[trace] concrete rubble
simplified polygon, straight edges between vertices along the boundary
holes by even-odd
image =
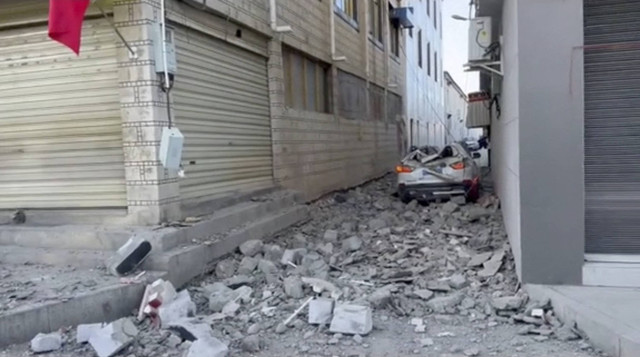
[[[392,196],[393,178],[387,178],[320,200],[312,205],[312,221],[291,229],[265,242],[251,240],[242,244],[237,251],[217,262],[210,273],[190,283],[177,293],[167,281],[154,282],[147,289],[135,327],[130,319],[118,320],[91,333],[86,325],[78,328],[78,343],[87,338],[100,357],[109,357],[122,350],[122,356],[219,357],[230,355],[250,356],[267,351],[272,355],[364,356],[389,336],[400,341],[387,355],[431,355],[425,351],[451,351],[446,340],[460,337],[469,341],[455,348],[454,356],[505,355],[500,348],[478,347],[481,339],[433,327],[461,321],[477,328],[479,337],[504,325],[515,337],[532,339],[540,337],[570,341],[581,337],[573,327],[562,325],[547,302],[532,301],[519,289],[514,264],[503,227],[497,199],[485,199],[482,205],[463,202],[425,205],[402,203]],[[149,306],[155,309],[161,325],[154,325],[154,311]]]
[[[31,350],[35,353],[41,353],[54,351],[60,349],[62,346],[62,335],[57,332],[52,333],[47,333],[49,334],[40,333],[31,340],[30,345]]]

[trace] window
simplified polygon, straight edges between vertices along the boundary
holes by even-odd
[[[382,43],[382,25],[383,9],[381,5],[383,0],[370,0],[370,16],[371,22],[370,33],[373,37],[373,38]]]
[[[427,45],[427,72],[428,76],[431,76],[431,50],[430,41]]]
[[[430,0],[427,0],[426,3],[426,5],[427,15],[430,16]]]
[[[434,52],[434,78],[437,83],[438,80],[438,56],[437,52]]]
[[[433,16],[434,26],[437,30],[437,13],[438,15],[437,8],[437,0],[434,0],[433,5]]]
[[[285,103],[287,107],[309,111],[324,112],[329,113],[328,65],[289,48],[283,46],[283,65],[285,85]]]
[[[334,0],[335,7],[342,13],[357,23],[358,20],[357,15],[357,0]]]
[[[418,64],[421,69],[422,67],[422,58],[423,54],[422,47],[422,31],[420,30],[418,30],[417,38],[418,44],[417,48],[418,54]]]
[[[390,45],[390,50],[393,55],[397,57],[399,57],[400,34],[399,26],[392,21],[390,19],[389,23]],[[389,12],[393,12],[393,7],[389,4]]]

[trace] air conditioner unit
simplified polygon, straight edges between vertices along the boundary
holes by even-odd
[[[469,62],[476,62],[490,59],[488,55],[487,50],[490,46],[492,42],[491,21],[491,17],[478,17],[470,20],[469,23]]]
[[[490,126],[491,122],[491,112],[490,108],[491,104],[491,96],[487,92],[481,91],[483,92],[474,92],[468,94],[468,107],[466,127],[469,128],[477,128]]]

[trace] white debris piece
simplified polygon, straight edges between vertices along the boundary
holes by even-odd
[[[370,307],[357,305],[344,304],[340,304],[335,307],[332,321],[330,327],[330,332],[354,335],[357,334],[362,335],[366,335],[372,331],[372,312]]]
[[[109,357],[113,356],[132,343],[135,337],[138,333],[137,329],[130,319],[126,318],[122,318],[111,323],[96,332],[90,337],[89,342],[96,352],[99,357]]]
[[[223,357],[227,356],[229,351],[227,346],[219,340],[212,336],[200,339],[198,339],[192,343],[185,357]]]
[[[322,298],[318,298],[313,300],[309,303],[309,309],[308,324],[319,324],[323,325],[328,324],[331,320],[333,312],[334,305],[334,301],[331,299]]]
[[[196,311],[196,305],[191,299],[188,290],[184,290],[176,295],[175,299],[167,304],[163,304],[159,307],[158,312],[162,326],[164,327],[173,321],[176,321],[187,317],[194,316]]]
[[[57,332],[49,333],[48,334],[42,333],[37,334],[31,341],[30,344],[31,350],[35,353],[41,353],[48,352],[60,349],[62,345],[62,338],[61,334]]]
[[[88,342],[91,336],[97,331],[98,331],[104,327],[104,324],[100,323],[94,323],[92,324],[82,324],[77,326],[76,331],[76,340],[79,344]]]

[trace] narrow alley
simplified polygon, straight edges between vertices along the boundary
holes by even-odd
[[[577,330],[562,325],[555,317],[548,302],[529,301],[519,287],[510,250],[503,229],[498,199],[488,194],[476,204],[456,204],[452,202],[427,206],[417,205],[415,201],[405,206],[394,196],[394,177],[388,176],[350,191],[333,194],[311,204],[311,219],[266,241],[247,241],[232,255],[224,258],[211,267],[212,272],[192,281],[186,288],[196,307],[195,317],[183,316],[182,329],[161,329],[152,327],[149,319],[133,323],[137,332],[118,355],[131,357],[172,356],[189,355],[196,343],[185,340],[185,330],[204,325],[212,339],[228,344],[229,356],[439,356],[503,356],[507,357],[562,356],[599,356]],[[335,301],[334,320],[339,306],[346,303],[362,307],[362,324],[347,324],[341,328],[362,329],[361,333],[333,333],[339,324],[332,322],[330,309],[324,323],[309,324],[309,308],[298,309],[311,297],[318,297],[317,301]],[[76,328],[61,331],[63,347],[47,356],[83,357],[96,355],[91,345],[76,343]],[[17,345],[0,352],[1,357],[31,356],[28,345]],[[205,355],[219,356],[214,349]],[[372,329],[367,328],[367,319],[372,320]],[[136,321],[133,314],[128,321]]]

